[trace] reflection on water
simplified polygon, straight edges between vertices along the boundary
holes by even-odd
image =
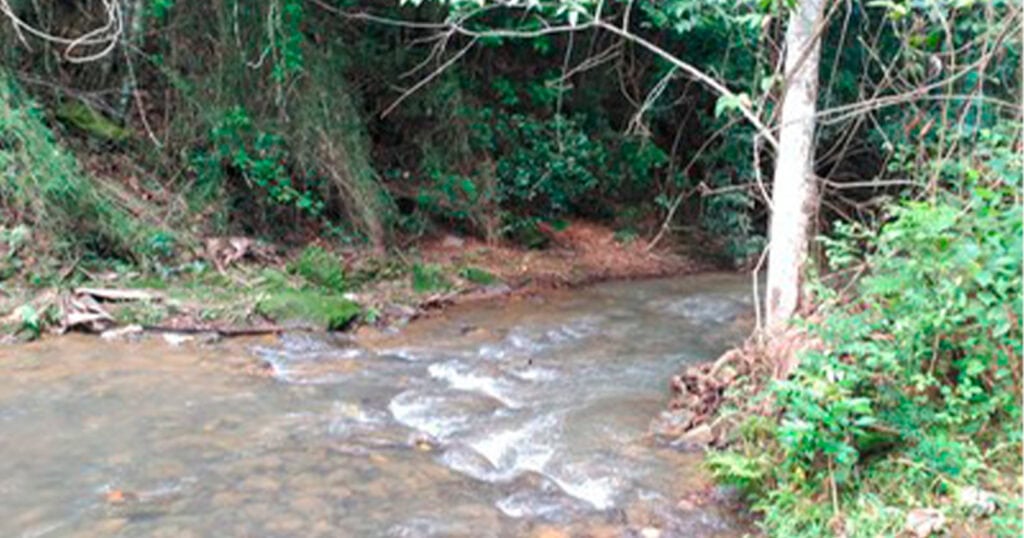
[[[711,506],[681,510],[678,500],[708,486],[698,467],[699,456],[653,446],[643,438],[649,420],[665,404],[665,381],[683,362],[709,359],[745,334],[741,319],[751,307],[745,278],[710,275],[685,279],[610,284],[546,298],[456,308],[395,334],[365,338],[357,344],[344,338],[302,335],[226,342],[204,347],[169,347],[153,340],[115,345],[83,337],[62,338],[0,352],[0,536],[528,536],[544,527],[571,536],[632,536],[658,529],[663,536],[734,536],[742,531],[729,515]],[[270,368],[252,368],[263,360]]]

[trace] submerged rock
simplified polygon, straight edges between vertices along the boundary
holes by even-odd
[[[563,530],[554,527],[546,526],[536,528],[530,535],[530,538],[570,538],[570,534]]]

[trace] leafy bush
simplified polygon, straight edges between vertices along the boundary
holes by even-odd
[[[282,137],[256,128],[248,114],[242,107],[234,107],[223,114],[222,119],[210,130],[210,149],[195,152],[192,158],[192,166],[196,173],[199,192],[208,193],[219,191],[232,171],[240,173],[247,186],[262,193],[263,204],[270,206],[293,207],[313,217],[319,216],[324,208],[324,202],[314,187],[318,178],[312,177],[293,179],[293,175],[288,166],[291,157]]]
[[[909,201],[891,208],[888,220],[875,232],[862,225],[839,225],[836,238],[823,240],[835,275],[865,275],[848,283],[846,294],[820,284],[815,289],[821,303],[820,322],[806,328],[824,344],[821,350],[805,352],[794,375],[773,389],[784,416],[769,441],[774,457],[765,459],[764,438],[757,449],[715,457],[714,467],[718,475],[753,492],[768,531],[778,536],[815,536],[842,528],[847,536],[893,535],[902,529],[905,510],[930,505],[942,508],[951,516],[969,517],[971,508],[948,502],[970,487],[999,492],[1015,491],[1018,486],[1006,483],[1006,475],[1019,477],[1021,432],[1022,213],[1017,196],[1022,165],[1008,144],[977,153],[985,157],[973,164],[960,195],[939,192],[934,201]],[[995,535],[1020,535],[1019,502],[1012,493],[999,499],[1001,516],[989,523]]]
[[[496,163],[499,181],[498,199],[505,207],[529,208],[534,215],[545,217],[564,215],[579,204],[600,184],[599,175],[606,162],[606,149],[587,135],[574,120],[558,116],[546,121],[522,115],[515,115],[499,123],[497,146],[509,149]]]

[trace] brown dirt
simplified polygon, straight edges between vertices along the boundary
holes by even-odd
[[[610,228],[598,224],[574,220],[561,232],[549,229],[545,232],[552,244],[541,251],[506,245],[491,245],[473,238],[456,238],[449,236],[426,241],[421,247],[425,261],[453,266],[472,265],[490,272],[514,288],[528,286],[539,288],[550,287],[570,287],[604,280],[645,278],[689,273],[712,268],[671,252],[665,248],[648,251],[644,240],[639,239],[621,243]]]

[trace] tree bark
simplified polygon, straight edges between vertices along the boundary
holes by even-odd
[[[809,233],[817,210],[816,203],[817,186],[814,171],[814,136],[820,50],[819,27],[823,21],[825,0],[799,0],[790,15],[785,41],[785,61],[786,83],[782,99],[780,134],[773,182],[772,211],[769,235],[770,243],[766,302],[768,328],[776,328],[785,324],[799,308],[803,277],[809,246]]]

